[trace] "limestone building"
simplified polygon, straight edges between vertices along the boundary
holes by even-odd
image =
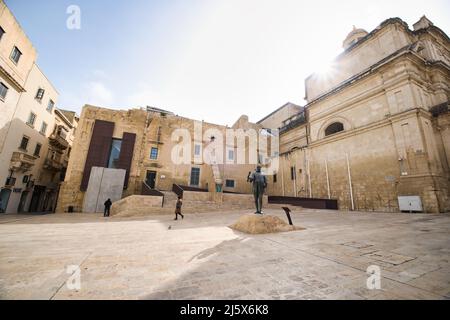
[[[255,168],[257,157],[251,164],[246,154],[246,164],[237,164],[238,153],[234,146],[226,144],[227,127],[178,116],[169,111],[150,107],[144,109],[114,110],[86,105],[82,111],[72,152],[78,156],[70,159],[67,174],[60,193],[57,211],[62,212],[71,210],[86,211],[85,198],[90,183],[96,183],[91,175],[92,167],[126,170],[126,175],[123,184],[123,194],[118,198],[136,194],[145,194],[152,191],[171,191],[174,184],[193,189],[212,192],[216,191],[216,184],[220,184],[224,192],[237,193],[251,193],[251,186],[246,180],[248,173]],[[186,131],[179,137],[187,141],[189,150],[183,150],[183,156],[189,159],[179,164],[174,159],[173,153],[179,143],[178,136],[172,137],[178,128]],[[248,117],[242,116],[233,127],[243,129],[259,129],[257,125],[248,122]],[[217,142],[218,146],[214,161],[207,159],[207,150]],[[249,139],[245,142],[248,148]],[[115,182],[111,181],[106,188]]]
[[[448,36],[423,16],[411,31],[405,22],[398,18],[388,19],[370,33],[360,29],[354,29],[343,42],[344,52],[338,56],[327,74],[313,74],[305,80],[307,123],[292,129],[299,136],[306,136],[306,145],[298,138],[296,146],[282,156],[284,160],[281,170],[293,169],[294,190],[284,190],[283,195],[293,195],[320,198],[337,198],[341,209],[392,211],[399,211],[399,196],[418,196],[424,212],[445,212],[450,210],[449,179],[450,145],[449,125],[450,115],[448,110],[450,91],[450,44]]]
[[[118,198],[136,194],[151,194],[151,190],[172,190],[174,184],[217,192],[217,185],[222,183],[224,192],[251,193],[250,185],[245,179],[257,162],[263,164],[269,179],[268,194],[272,196],[308,198],[337,199],[339,209],[395,212],[403,209],[404,202],[415,203],[414,210],[426,212],[445,212],[450,210],[450,128],[449,98],[450,92],[450,42],[448,36],[423,16],[411,29],[399,18],[387,19],[371,32],[354,28],[343,42],[344,51],[337,57],[327,73],[313,74],[305,80],[306,106],[286,104],[256,123],[249,122],[247,116],[241,116],[231,129],[264,133],[280,144],[274,148],[272,144],[260,144],[261,136],[257,138],[257,161],[252,164],[248,153],[245,163],[236,163],[237,151],[227,140],[221,153],[215,156],[223,160],[223,164],[207,163],[196,159],[214,140],[226,134],[227,127],[197,121],[177,116],[168,111],[153,108],[118,111],[91,106],[83,108],[73,148],[78,157],[70,159],[67,175],[61,190],[57,211],[82,210],[93,170],[112,168],[124,170],[125,178],[121,183]],[[171,135],[178,129],[188,129],[191,149],[184,164],[175,164],[172,152],[180,141]],[[211,132],[195,135],[197,123]],[[244,142],[249,150],[252,138]]]
[[[0,212],[12,213],[23,212],[54,211],[62,174],[67,166],[68,147],[70,143],[66,138],[72,134],[77,119],[68,120],[63,111],[55,108],[59,94],[36,64],[36,51],[16,20],[3,1],[0,1],[0,195],[1,203]]]

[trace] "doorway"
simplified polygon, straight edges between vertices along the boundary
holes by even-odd
[[[30,205],[29,212],[37,212],[42,211],[41,207],[42,197],[45,192],[46,187],[44,186],[34,186],[34,189]]]
[[[18,209],[18,213],[21,213],[27,211],[23,208],[25,208],[26,201],[29,193],[28,191],[23,191],[20,198]]]
[[[146,180],[146,184],[152,189],[156,188],[155,187],[156,176],[157,172],[155,171],[147,171]]]
[[[9,189],[1,189],[0,196],[0,213],[5,213],[8,203],[11,192],[11,190]]]

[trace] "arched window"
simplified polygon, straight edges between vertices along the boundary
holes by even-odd
[[[325,129],[325,136],[328,136],[339,132],[344,130],[344,125],[340,122],[335,122],[331,124]]]

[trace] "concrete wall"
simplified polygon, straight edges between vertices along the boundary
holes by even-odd
[[[122,169],[116,169],[92,167],[90,178],[83,205],[83,212],[93,213],[94,212],[103,212],[104,208],[104,202],[109,198],[113,202],[122,199],[123,188],[126,171]]]

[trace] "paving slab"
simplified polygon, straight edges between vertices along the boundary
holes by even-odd
[[[0,299],[7,299],[421,299],[450,299],[450,219],[449,215],[350,212],[304,209],[296,209],[291,213],[294,224],[307,229],[277,234],[249,235],[234,231],[227,227],[248,211],[230,211],[186,214],[185,220],[173,221],[170,215],[104,218],[98,214],[0,215]],[[368,266],[378,266],[380,270],[380,289],[367,288]],[[287,219],[282,209],[268,208],[264,212]],[[79,269],[79,278],[68,270],[72,265]],[[74,279],[79,279],[80,287],[73,288]]]

